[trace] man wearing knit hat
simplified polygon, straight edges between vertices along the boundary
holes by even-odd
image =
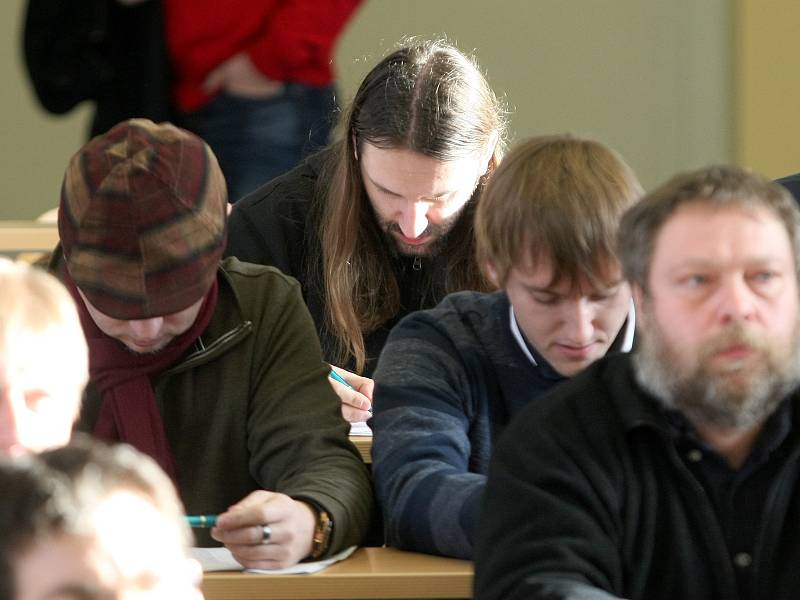
[[[70,161],[63,183],[59,213],[60,245],[49,268],[60,275],[76,299],[90,354],[90,379],[78,426],[105,440],[127,442],[155,458],[175,482],[189,513],[221,515],[210,536],[226,545],[245,567],[269,568],[289,565],[308,557],[316,558],[360,542],[369,519],[371,494],[366,470],[346,436],[348,428],[327,378],[313,324],[296,282],[272,268],[220,259],[226,241],[226,187],[214,155],[200,138],[174,126],[137,119],[122,123],[87,143]]]

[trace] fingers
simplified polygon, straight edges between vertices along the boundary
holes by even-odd
[[[291,544],[284,544],[271,543],[253,545],[245,544],[241,545],[233,544],[226,544],[226,546],[237,561],[247,568],[269,569],[284,568],[297,563],[302,557],[296,558],[292,550]]]
[[[211,532],[212,537],[228,546],[235,545],[247,545],[264,544],[264,536],[263,525],[249,526],[232,529],[213,528]],[[279,544],[287,539],[282,533],[281,528],[276,522],[269,525],[270,531],[269,542],[275,544]]]
[[[331,378],[331,385],[341,400],[343,417],[349,422],[363,422],[370,418],[372,406],[372,395],[375,382],[369,378],[360,376],[339,367],[331,365],[331,367],[348,385],[343,384]]]
[[[283,494],[259,490],[252,493],[236,504],[230,507],[226,512],[219,515],[216,529],[229,530],[244,527],[260,526],[282,520],[290,509],[294,500]]]
[[[353,407],[343,402],[341,406],[343,417],[350,423],[354,423],[365,422],[372,416],[371,412]]]
[[[371,404],[372,401],[374,384],[372,379],[358,375],[345,369],[332,365],[331,368],[339,375],[356,391],[367,398]],[[347,386],[341,386],[345,388]]]
[[[261,528],[246,528],[252,530],[247,537],[258,541],[241,543],[225,542],[226,546],[240,563],[249,568],[275,568],[275,564],[270,567],[258,566],[252,566],[256,563],[270,562],[279,564],[281,568],[300,561],[309,553],[305,549],[308,541],[301,538],[301,533],[293,529],[287,524],[270,525],[272,532],[269,543],[261,543]]]
[[[217,526],[211,530],[212,537],[229,548],[236,559],[247,568],[275,568],[289,566],[301,560],[310,553],[316,519],[315,513],[310,506],[283,494],[260,490],[250,494],[218,517]],[[264,541],[264,526],[271,528],[268,540]]]
[[[286,547],[271,545],[261,545],[258,555],[253,555],[244,553],[252,547],[245,547],[241,550],[235,547],[228,547],[235,559],[244,567],[250,569],[261,569],[268,570],[286,568],[295,565],[300,560],[294,560],[292,555]]]
[[[342,403],[360,410],[367,411],[371,408],[371,403],[369,399],[358,391],[347,387],[338,382],[331,380],[334,388]]]
[[[368,398],[356,391],[341,384],[331,379],[331,384],[334,390],[340,398],[343,416],[349,422],[358,422],[365,421],[371,416],[370,412],[371,404]]]

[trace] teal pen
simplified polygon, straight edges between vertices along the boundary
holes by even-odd
[[[329,377],[334,380],[342,384],[351,389],[355,390],[352,385],[351,385],[332,368],[329,373]],[[372,406],[367,410],[372,414]]]
[[[217,515],[198,515],[196,516],[186,516],[185,518],[190,527],[195,528],[210,528],[216,526],[217,522]]]

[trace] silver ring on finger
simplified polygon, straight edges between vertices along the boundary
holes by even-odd
[[[271,535],[272,533],[270,525],[263,525],[261,528],[262,532],[262,536],[261,543],[266,545],[270,543]]]

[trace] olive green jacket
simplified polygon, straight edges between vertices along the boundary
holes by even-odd
[[[328,381],[329,366],[323,362],[315,328],[295,280],[270,267],[251,265],[230,257],[221,262],[218,275],[219,293],[217,308],[208,328],[179,362],[153,380],[156,398],[177,467],[179,493],[189,514],[218,514],[256,489],[276,491],[301,499],[327,511],[335,521],[330,553],[361,542],[368,525],[372,506],[372,491],[367,470],[347,436],[350,427],[342,417],[340,403]],[[89,383],[78,428],[91,432],[100,406],[100,397]],[[205,535],[197,540],[200,545],[217,544]],[[56,258],[49,267],[56,272],[62,268]]]

